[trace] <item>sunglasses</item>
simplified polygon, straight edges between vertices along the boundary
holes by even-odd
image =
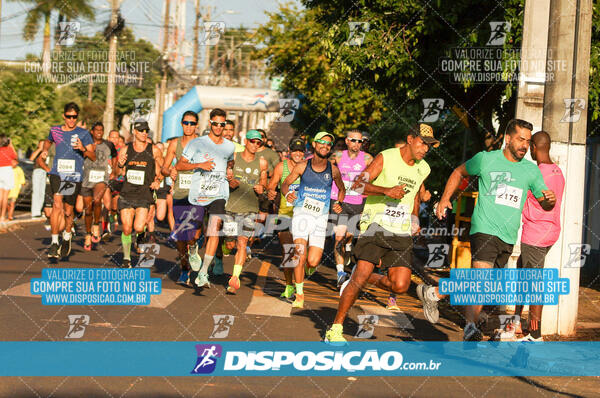
[[[249,142],[256,145],[261,146],[263,145],[263,141],[262,141],[258,139],[251,139],[247,141]]]
[[[315,141],[314,139],[314,142],[325,145],[332,146],[333,144],[332,142],[320,139],[316,139]]]
[[[72,115],[70,115],[64,114],[64,117],[68,119],[76,119],[78,118],[78,114]]]
[[[222,122],[210,121],[210,122],[212,126],[216,126],[225,127],[226,123],[227,122]]]
[[[143,129],[145,130],[136,130],[139,132],[147,134],[149,133],[149,130]]]
[[[197,122],[189,121],[182,121],[182,124],[186,126],[196,126],[198,123]]]
[[[362,139],[356,139],[353,138],[349,139],[350,142],[355,143],[362,143],[365,141]]]

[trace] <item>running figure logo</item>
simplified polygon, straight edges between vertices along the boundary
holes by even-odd
[[[222,346],[218,344],[197,344],[195,347],[197,351],[198,358],[195,366],[191,373],[192,374],[208,374],[214,372],[217,364],[217,358],[220,358],[222,355]]]
[[[348,22],[349,26],[349,37],[346,45],[353,46],[361,46],[364,40],[366,34],[369,30],[370,26],[370,22]]]
[[[487,195],[492,196],[502,195],[506,190],[506,183],[510,182],[512,181],[512,177],[510,172],[490,172],[490,187]]]
[[[67,335],[64,337],[71,339],[80,338],[84,336],[86,326],[89,325],[89,315],[68,315],[69,323],[69,329]]]
[[[283,244],[283,249],[285,253],[281,264],[281,268],[294,268],[298,265],[300,258],[298,254],[303,252],[303,246],[301,245],[298,246],[298,252],[296,249],[295,244],[291,243],[292,244]]]
[[[211,46],[217,45],[219,41],[221,36],[224,32],[225,28],[225,22],[221,21],[209,21],[204,23],[204,36],[200,38],[200,45],[204,45]]]
[[[443,110],[444,106],[444,100],[441,98],[427,98],[422,100],[423,102],[424,110],[419,121],[420,122],[428,123],[432,123],[437,122]]]
[[[569,97],[568,99],[564,99],[565,108],[565,112],[560,122],[563,123],[575,123],[579,121],[582,113],[585,109],[586,105],[586,100],[582,98],[578,98],[574,99]]]
[[[213,315],[214,325],[212,333],[208,338],[225,338],[228,336],[230,329],[233,325],[235,317],[231,315]]]
[[[140,244],[139,247],[142,252],[138,260],[137,267],[148,268],[152,267],[155,263],[155,261],[160,251],[160,246],[154,243],[152,244]]]
[[[378,323],[379,317],[376,315],[358,315],[359,327],[355,335],[356,338],[363,338],[368,339],[372,337],[374,332],[375,327]]]
[[[571,243],[569,246],[570,256],[568,261],[563,268],[581,268],[584,266],[587,257],[590,253],[591,249],[591,245],[587,244]]]
[[[500,46],[504,45],[506,38],[507,33],[509,33],[511,28],[511,23],[507,21],[503,21],[499,22],[489,22],[491,30],[490,37],[486,45],[491,46]]]
[[[147,121],[149,120],[150,115],[153,110],[155,106],[155,100],[150,98],[139,98],[134,100],[134,109],[132,115],[132,120],[143,119]]]
[[[63,181],[60,182],[58,193],[59,194],[63,196],[69,196],[74,194],[76,188],[76,184],[74,182],[61,180]],[[61,179],[67,177],[72,175],[68,173],[61,173],[64,175],[61,175]]]
[[[449,252],[449,244],[428,244],[428,258],[427,262],[424,266],[431,268],[438,268],[443,267],[446,257]]]
[[[280,111],[280,116],[274,122],[292,122],[294,118],[296,112],[299,108],[299,100],[294,98],[290,99],[279,99]]]
[[[64,46],[72,46],[75,42],[76,35],[80,30],[80,22],[59,22],[59,37],[57,41],[59,45]]]

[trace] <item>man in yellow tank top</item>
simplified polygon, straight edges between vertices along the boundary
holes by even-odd
[[[352,188],[367,196],[360,226],[361,234],[353,252],[357,265],[350,279],[343,287],[337,313],[333,325],[326,333],[325,340],[331,342],[345,342],[342,325],[348,311],[355,301],[361,289],[368,283],[397,294],[406,292],[410,286],[412,259],[412,215],[420,188],[430,172],[430,167],[423,159],[431,146],[438,147],[440,142],[434,138],[432,128],[424,124],[419,124],[407,134],[407,145],[401,148],[393,148],[382,151],[355,181]],[[374,273],[374,267],[380,264],[382,273]]]

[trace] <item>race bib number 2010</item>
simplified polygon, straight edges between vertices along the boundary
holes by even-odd
[[[303,202],[302,209],[306,212],[316,215],[319,215],[323,213],[325,202],[321,201],[307,197],[305,197]]]

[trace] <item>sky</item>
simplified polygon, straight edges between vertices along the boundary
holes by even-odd
[[[15,60],[24,59],[27,53],[41,54],[43,41],[43,21],[40,21],[40,29],[35,39],[29,43],[22,39],[22,31],[27,12],[33,4],[22,1],[2,1],[0,36],[0,60]],[[242,25],[246,27],[256,27],[269,20],[265,12],[275,12],[280,2],[276,0],[200,0],[201,6],[213,6],[211,20],[225,22],[226,27],[238,27]],[[164,0],[122,0],[121,7],[121,13],[126,22],[127,27],[132,28],[136,37],[145,39],[155,44],[159,49],[162,45],[162,38],[161,29],[163,22]],[[91,35],[107,26],[110,18],[110,0],[94,0],[92,4],[96,10],[96,22],[80,21],[80,34]],[[186,0],[186,38],[191,40],[193,36],[194,12],[195,0]],[[171,14],[174,14],[174,5],[177,0],[171,0]],[[57,15],[52,14],[52,27],[57,19]]]

